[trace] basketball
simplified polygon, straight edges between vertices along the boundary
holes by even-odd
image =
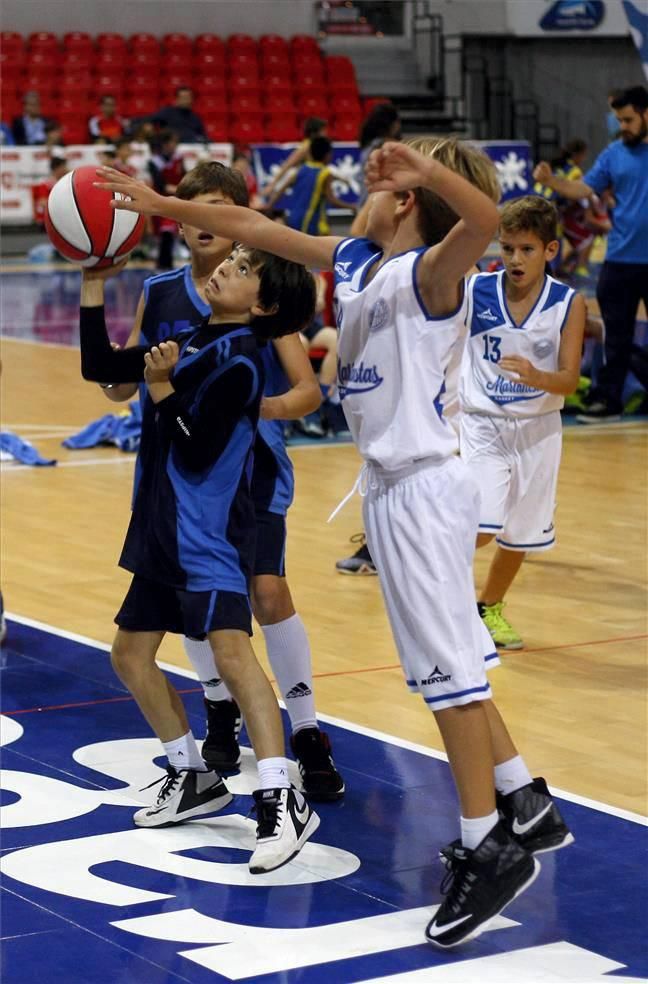
[[[120,261],[131,252],[140,240],[144,226],[144,218],[134,213],[111,209],[110,200],[122,196],[94,187],[94,183],[98,180],[95,167],[91,165],[77,168],[63,176],[54,186],[48,198],[44,219],[46,230],[50,240],[60,254],[69,260],[85,267],[105,268]]]

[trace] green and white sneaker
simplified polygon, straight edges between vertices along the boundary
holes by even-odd
[[[524,642],[502,613],[504,602],[498,602],[488,606],[478,601],[479,613],[487,628],[497,648],[505,650],[519,650],[524,648]]]

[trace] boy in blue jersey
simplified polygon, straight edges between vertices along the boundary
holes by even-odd
[[[339,377],[349,427],[365,460],[363,510],[365,525],[408,686],[420,692],[435,714],[461,801],[461,843],[450,852],[445,898],[426,927],[426,939],[441,947],[453,947],[477,935],[536,878],[540,865],[531,854],[561,846],[547,839],[561,828],[561,845],[572,839],[548,794],[536,790],[493,702],[485,673],[485,659],[496,662],[491,641],[475,607],[471,564],[478,525],[479,491],[457,453],[457,441],[443,417],[442,393],[452,354],[462,337],[466,309],[465,274],[484,253],[497,227],[498,211],[477,177],[487,165],[494,186],[493,167],[468,145],[453,143],[454,158],[473,161],[470,181],[433,158],[439,141],[419,142],[420,150],[390,141],[370,155],[366,172],[371,198],[366,240],[311,236],[274,224],[258,214],[238,207],[211,208],[159,196],[142,184],[104,168],[99,186],[129,197],[113,202],[113,207],[190,222],[319,269],[334,268],[339,338]]]
[[[534,194],[505,204],[500,216],[499,241],[504,270],[479,274],[469,280],[468,334],[460,379],[460,453],[482,490],[477,548],[496,540],[497,549],[479,597],[478,610],[497,647],[506,650],[523,649],[523,641],[503,614],[504,599],[527,554],[549,550],[555,544],[554,512],[562,439],[561,414],[565,396],[575,391],[579,378],[586,310],[583,297],[545,272],[560,248],[557,238],[558,212],[553,204]]]
[[[295,610],[285,572],[286,515],[294,494],[293,467],[285,449],[282,420],[301,417],[319,406],[320,393],[317,381],[296,334],[274,340],[262,349],[266,380],[255,446],[252,486],[257,531],[255,561],[251,583],[252,611],[264,634],[268,657],[291,720],[291,744],[300,769],[304,792],[313,800],[336,800],[344,794],[344,783],[332,760],[329,737],[318,728],[314,702],[310,647],[304,624]],[[191,253],[191,265],[146,279],[127,346],[151,343],[189,328],[211,312],[204,291],[214,269],[231,251],[232,243],[198,228],[186,226],[180,230]],[[184,637],[185,651],[204,689],[207,730],[201,753],[208,766],[222,772],[234,770],[240,761],[239,737],[241,713],[222,679],[216,675],[209,641]],[[247,205],[246,183],[240,174],[216,162],[200,162],[178,185],[178,197],[216,206],[226,204]],[[129,400],[137,390],[133,383],[105,389],[106,396],[115,401]],[[154,412],[142,385],[143,414]],[[138,455],[136,479],[141,467]]]
[[[249,863],[251,873],[267,872],[285,863],[299,851],[320,821],[289,782],[280,713],[274,693],[250,646],[251,622],[248,588],[255,552],[254,507],[250,491],[253,446],[264,384],[264,371],[259,342],[299,330],[313,314],[315,295],[313,279],[305,268],[257,250],[237,249],[216,269],[204,290],[212,312],[200,324],[154,344],[113,350],[106,332],[103,306],[102,271],[83,271],[80,317],[83,378],[113,384],[144,380],[151,412],[143,417],[141,467],[120,564],[135,575],[116,619],[118,629],[112,649],[113,666],[178,767],[171,764],[154,807],[141,809],[134,816],[137,826],[165,826],[222,809],[233,798],[216,772],[205,768],[192,739],[180,697],[154,661],[165,632],[208,637],[217,668],[243,711],[259,768],[259,788],[254,794],[258,816],[257,845]]]
[[[310,143],[310,159],[301,166],[281,189],[270,197],[267,208],[271,208],[274,203],[288,188],[292,187],[286,224],[290,227],[314,235],[328,235],[330,231],[326,211],[327,205],[348,210],[355,211],[355,207],[344,202],[335,195],[333,188],[334,177],[329,166],[332,156],[332,143],[324,136],[317,136]]]

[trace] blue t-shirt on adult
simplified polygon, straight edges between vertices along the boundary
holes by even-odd
[[[634,147],[628,146],[618,139],[600,154],[592,167],[583,177],[583,181],[599,195],[608,188],[613,192],[616,203],[612,213],[612,229],[608,236],[606,259],[613,262],[648,264],[648,143],[644,142]]]

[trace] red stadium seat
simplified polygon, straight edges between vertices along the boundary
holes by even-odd
[[[259,66],[256,54],[252,54],[245,52],[235,52],[230,54],[227,60],[228,69],[231,75],[240,73],[245,74],[250,72],[258,74]]]
[[[99,97],[106,95],[111,95],[117,98],[121,97],[125,82],[124,75],[120,73],[111,73],[109,74],[103,74],[96,77],[92,87],[95,94]]]
[[[293,79],[289,68],[273,66],[273,69],[262,70],[262,78],[264,87],[271,90],[278,86],[292,89],[293,85]]]
[[[281,51],[275,51],[271,49],[266,52],[261,52],[259,61],[262,71],[266,74],[270,74],[275,70],[281,72],[291,72],[291,64],[289,56]]]
[[[95,112],[95,102],[89,99],[85,93],[79,94],[73,94],[69,92],[62,93],[64,94],[59,93],[57,100],[57,118],[62,122],[64,116],[70,117],[72,114],[76,114],[77,120],[87,114],[89,116]]]
[[[266,52],[273,51],[280,52],[287,55],[288,51],[288,44],[285,38],[276,34],[266,34],[259,37],[258,45],[261,52]]]
[[[130,59],[128,53],[116,50],[101,51],[95,56],[94,65],[95,71],[99,74],[121,72],[125,70],[127,66],[130,67]]]
[[[363,114],[363,110],[359,99],[356,95],[344,93],[334,95],[330,101],[331,113],[340,118],[347,117],[362,118]]]
[[[196,54],[201,53],[225,54],[225,42],[217,35],[209,33],[204,33],[196,36],[194,43],[194,50]]]
[[[26,72],[23,78],[24,91],[36,91],[42,94],[43,92],[50,91],[52,87],[52,72],[51,68],[48,67]]]
[[[96,56],[93,51],[73,50],[64,52],[62,62],[63,68],[66,72],[75,71],[85,71],[90,69]]]
[[[341,79],[355,81],[356,79],[355,69],[352,62],[348,57],[342,56],[326,56],[324,61],[326,76],[329,81],[337,80]]]
[[[63,48],[67,51],[75,50],[90,51],[94,50],[94,43],[90,35],[85,32],[73,31],[75,32],[67,32],[63,37]]]
[[[262,94],[267,111],[271,111],[279,113],[284,113],[295,114],[295,102],[292,92],[287,91],[279,93],[273,90],[268,90]]]
[[[250,72],[242,73],[231,73],[228,82],[228,87],[231,91],[235,89],[248,90],[253,89],[259,91],[260,85],[258,75]]]
[[[154,94],[141,94],[127,93],[124,99],[124,112],[129,117],[134,118],[151,115],[158,109],[160,104],[157,92]]]
[[[41,111],[45,117],[57,118],[58,102],[58,98],[54,96],[50,90],[47,90],[40,93],[40,101]]]
[[[193,74],[193,63],[191,55],[173,51],[166,54],[162,59],[161,66],[163,74],[169,73],[174,74]]]
[[[229,140],[234,143],[245,144],[265,142],[266,138],[265,130],[262,124],[256,121],[253,123],[247,120],[231,120],[229,128]]]
[[[139,74],[152,74],[160,71],[161,60],[161,56],[159,52],[147,51],[142,50],[132,53],[130,60],[130,69]]]
[[[315,38],[309,35],[297,34],[292,37],[289,42],[291,51],[293,55],[299,52],[311,52],[321,54],[318,44]]]
[[[213,96],[222,96],[225,91],[225,76],[218,74],[210,75],[194,74],[194,89],[199,99],[202,95]]]
[[[0,118],[7,123],[11,123],[15,117],[20,115],[22,111],[22,103],[20,99],[17,95],[5,94],[3,89],[2,94]]]
[[[51,73],[51,77],[54,78],[56,72],[61,64],[61,56],[59,52],[39,51],[29,53],[26,66],[26,71],[31,72],[36,72],[42,70],[47,70]]]
[[[129,43],[130,50],[132,54],[141,53],[156,55],[159,61],[160,53],[160,45],[158,40],[154,35],[144,32],[139,32],[130,36]]]
[[[362,121],[361,117],[353,118],[354,117],[335,118],[331,127],[331,134],[333,139],[337,141],[352,142],[357,141],[360,127]]]
[[[28,47],[30,51],[50,52],[57,53],[60,49],[59,41],[56,35],[50,32],[35,32],[29,35],[28,42]]]
[[[203,88],[196,99],[195,110],[200,116],[227,114],[228,99],[226,98],[224,90],[212,91]]]
[[[0,55],[0,69],[3,88],[7,88],[16,89],[22,86],[22,82],[24,75],[23,65],[19,63],[9,61],[6,54],[3,51]]]
[[[253,37],[247,34],[236,33],[229,36],[227,43],[227,48],[230,54],[236,52],[240,53],[243,52],[252,54],[256,56],[257,52],[257,42]]]
[[[20,53],[24,51],[25,45],[22,35],[17,32],[9,31],[2,31],[0,34],[0,48],[5,54],[12,53]]]
[[[297,142],[302,138],[302,134],[298,126],[289,122],[277,122],[269,120],[266,126],[266,137],[269,142],[283,143],[290,142]]]
[[[293,85],[291,80],[281,75],[272,74],[268,75],[263,78],[263,88],[266,93],[288,95],[292,96],[293,92]]]
[[[295,79],[295,88],[300,94],[302,98],[307,96],[320,98],[325,100],[327,95],[327,90],[324,84],[309,77],[308,79]]]
[[[178,88],[185,87],[193,89],[193,80],[191,75],[187,74],[174,74],[172,75],[162,75],[160,78],[160,98],[164,104],[171,104],[175,101]]]
[[[222,118],[212,122],[205,122],[205,130],[210,141],[224,143],[229,142],[229,129],[226,118]]]
[[[194,74],[217,75],[225,75],[225,57],[223,53],[217,52],[207,51],[197,51],[194,55],[192,62],[194,69]]]
[[[230,91],[229,100],[230,110],[233,115],[241,116],[256,115],[262,115],[262,108],[258,92],[245,93],[245,91],[238,93]]]
[[[124,36],[116,32],[103,32],[96,36],[96,43],[98,51],[107,51],[122,52],[126,53],[128,46]]]
[[[359,94],[356,82],[349,80],[333,80],[328,83],[329,100],[339,97],[354,98],[359,99]]]
[[[88,71],[77,71],[69,72],[64,69],[59,80],[59,93],[81,94],[84,98],[87,92],[91,89],[94,79]]]
[[[173,32],[164,35],[162,39],[162,46],[164,51],[168,54],[179,54],[185,57],[191,57],[193,50],[193,43],[190,37],[184,33]]]
[[[291,59],[293,75],[298,76],[303,74],[315,76],[319,81],[324,81],[324,68],[320,57],[315,58],[308,55],[297,55]]]
[[[63,138],[66,144],[70,145],[79,144],[88,144],[89,136],[87,126],[77,122],[68,124],[62,127],[63,133]]]
[[[364,116],[368,115],[375,106],[381,104],[391,104],[391,100],[385,97],[370,97],[362,100],[362,111]]]

